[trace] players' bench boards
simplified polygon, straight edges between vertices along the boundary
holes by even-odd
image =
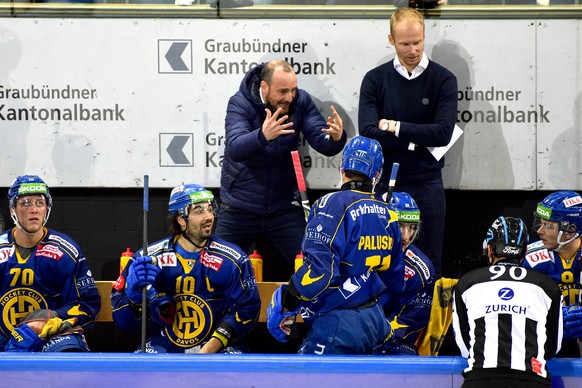
[[[97,319],[97,322],[112,322],[112,309],[110,297],[110,294],[114,281],[96,281],[96,284],[101,296],[102,306],[101,311]],[[273,293],[280,285],[285,283],[279,282],[260,282],[258,285],[261,301],[261,310],[259,320],[259,322],[266,322],[266,308],[271,299]],[[301,318],[299,315],[296,321],[301,322]]]

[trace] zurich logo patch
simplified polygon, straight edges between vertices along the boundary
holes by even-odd
[[[509,288],[503,288],[499,290],[498,295],[502,300],[511,300],[515,295],[513,290]]]

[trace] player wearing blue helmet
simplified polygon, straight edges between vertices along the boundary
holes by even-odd
[[[404,284],[404,266],[400,235],[396,215],[373,193],[373,186],[380,176],[383,163],[382,149],[377,141],[357,136],[345,148],[340,168],[342,179],[341,190],[319,198],[311,208],[302,245],[304,263],[290,279],[288,284],[277,289],[267,309],[267,326],[272,335],[281,342],[287,341],[291,326],[300,311],[307,328],[307,335],[299,349],[299,354],[369,354],[381,346],[391,330],[378,300],[383,290],[392,295],[401,294]]]
[[[580,279],[582,248],[582,242],[580,233],[582,232],[582,197],[575,191],[558,191],[551,194],[538,204],[534,216],[534,225],[540,238],[540,240],[528,246],[528,252],[524,261],[524,266],[533,268],[549,275],[559,284],[563,295],[564,311],[564,320],[565,350],[571,348],[577,349],[573,338],[582,338],[582,310],[578,307],[580,303]]]
[[[114,321],[121,328],[128,331],[139,331],[141,324],[142,287],[147,287],[147,296],[149,303],[149,327],[151,334],[146,344],[146,352],[155,353],[217,353],[237,353],[242,351],[240,339],[253,328],[259,316],[260,299],[250,260],[238,246],[212,236],[215,206],[213,193],[198,184],[186,184],[174,188],[170,194],[169,205],[171,236],[149,245],[146,255],[140,250],[133,256],[113,287],[111,295]]]
[[[0,306],[0,351],[41,351],[48,352],[71,351],[89,351],[82,331],[91,328],[101,307],[101,300],[85,258],[78,245],[67,235],[45,227],[52,207],[52,199],[48,187],[42,179],[33,174],[16,177],[9,189],[8,196],[11,217],[16,226],[0,235],[0,295],[3,302]]]
[[[416,343],[429,321],[434,288],[435,276],[434,266],[428,257],[417,247],[412,243],[419,235],[421,223],[420,211],[415,201],[409,194],[402,192],[394,192],[389,202],[389,208],[397,214],[399,227],[402,237],[402,248],[404,252],[404,271],[405,289],[396,303],[392,305],[384,303],[386,315],[394,332],[393,336],[385,342],[379,353],[390,355],[418,355],[418,349]]]
[[[540,240],[529,245],[526,256],[523,262],[524,267],[531,268],[547,274],[560,285],[566,306],[579,303],[580,285],[580,272],[582,268],[580,262],[582,244],[580,236],[582,229],[582,197],[575,191],[557,191],[547,196],[542,202],[538,203],[534,216],[534,225]]]

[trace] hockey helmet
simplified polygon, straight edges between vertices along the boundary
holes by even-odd
[[[408,193],[402,192],[393,192],[388,205],[391,210],[395,211],[398,217],[398,222],[416,223],[420,223],[420,210],[417,205],[415,201]]]
[[[534,228],[539,228],[541,219],[559,223],[559,230],[570,233],[574,232],[579,233],[582,231],[582,197],[577,192],[571,191],[557,191],[547,196],[542,202],[538,203],[534,216]]]
[[[214,196],[211,191],[197,184],[184,184],[176,187],[171,191],[169,202],[169,213],[179,213],[182,217],[187,218],[188,214],[188,209],[192,204],[204,202],[211,202],[214,206]]]
[[[18,176],[12,183],[8,191],[9,206],[11,210],[10,215],[16,226],[23,230],[15,210],[18,198],[29,195],[42,195],[45,199],[47,206],[47,211],[44,217],[43,224],[44,226],[49,218],[52,206],[52,198],[50,194],[49,189],[45,182],[39,177],[35,175],[24,175],[22,176]]]
[[[503,257],[513,259],[521,259],[525,254],[529,237],[525,223],[519,218],[499,216],[488,229],[484,244],[484,250],[488,246],[492,246],[492,252],[495,257]]]
[[[388,203],[388,207],[396,213],[399,223],[404,223],[411,224],[410,226],[414,231],[407,245],[416,240],[419,236],[421,223],[420,216],[420,210],[415,201],[408,193],[402,192],[394,192],[391,197]]]
[[[12,183],[9,189],[8,194],[9,204],[10,208],[16,208],[16,200],[20,197],[30,195],[41,195],[45,197],[49,210],[52,206],[52,198],[49,191],[49,188],[41,178],[35,175],[25,175],[21,176],[18,176]]]
[[[350,171],[362,174],[368,177],[375,183],[380,177],[382,170],[384,159],[381,145],[378,141],[361,136],[355,136],[344,149],[342,160],[340,167],[341,171]]]

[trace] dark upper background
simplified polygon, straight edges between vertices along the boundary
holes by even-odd
[[[51,188],[53,207],[47,227],[69,234],[80,245],[88,260],[91,269],[96,280],[114,280],[118,276],[120,255],[128,247],[135,251],[143,246],[143,189],[81,188]],[[482,243],[487,229],[498,215],[522,217],[530,230],[530,241],[536,241],[535,231],[531,230],[532,217],[536,204],[551,192],[543,191],[494,191],[446,190],[447,202],[447,211],[443,257],[443,277],[458,277],[469,270],[484,264],[482,260]],[[150,189],[149,196],[148,226],[147,241],[152,243],[168,235],[167,202],[171,189]],[[265,240],[256,247],[263,256],[264,281],[288,281],[289,272],[281,269],[283,261]],[[7,188],[0,188],[0,207],[7,228],[13,226],[8,209]],[[312,201],[330,191],[310,190],[309,195]],[[218,189],[212,189],[217,197]]]

